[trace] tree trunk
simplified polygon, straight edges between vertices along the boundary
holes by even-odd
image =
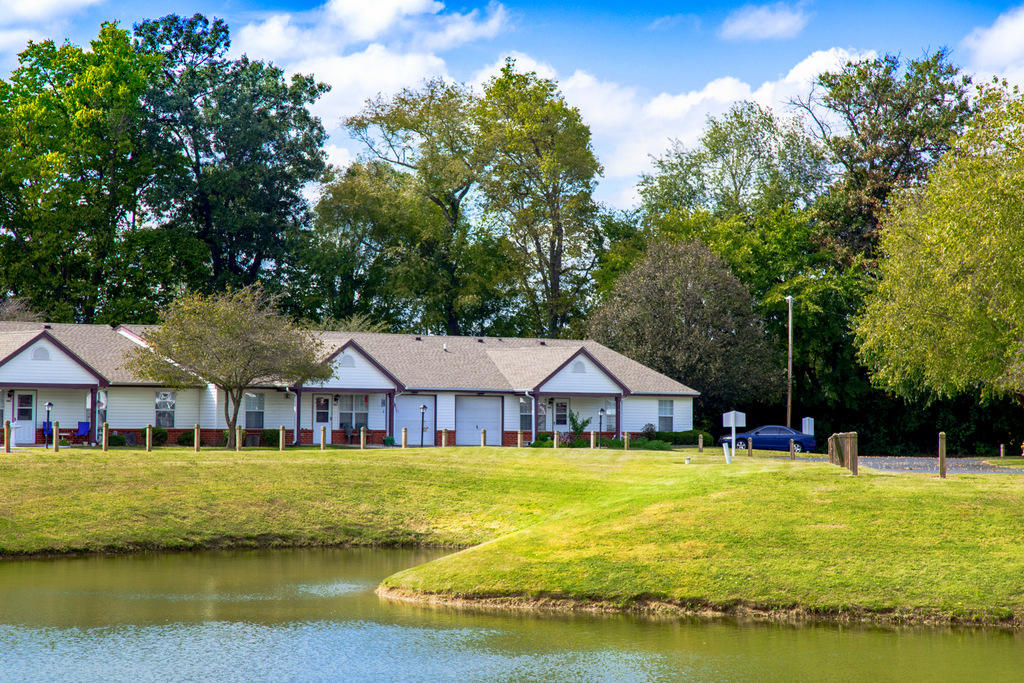
[[[237,398],[232,396],[230,391],[225,388],[225,396],[228,402],[224,406],[224,413],[228,428],[227,447],[229,450],[235,448],[236,434],[236,429],[241,402],[244,396],[244,388],[238,392],[239,394]]]

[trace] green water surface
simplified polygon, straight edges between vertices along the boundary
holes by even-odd
[[[666,681],[673,680],[1024,680],[1024,635],[998,630],[905,629],[891,630],[856,627],[775,625],[682,619],[648,620],[626,616],[564,615],[467,611],[390,602],[379,599],[373,591],[384,576],[438,556],[439,550],[306,549],[92,557],[0,562],[0,680],[366,681],[507,680]]]

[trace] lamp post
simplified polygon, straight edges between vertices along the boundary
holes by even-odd
[[[787,370],[787,395],[786,418],[786,424],[787,428],[791,428],[792,409],[793,366],[793,297],[788,295],[785,298],[788,305],[788,347]]]
[[[47,424],[52,437],[53,435],[53,425],[51,419],[51,412],[53,407],[53,403],[49,401],[45,402],[46,418],[46,424]],[[51,445],[47,440],[44,432],[44,447]]]
[[[599,423],[598,438],[599,440],[598,443],[600,447],[600,441],[603,437],[603,421],[606,411],[604,407],[599,409]]]
[[[424,404],[421,404],[420,408],[421,416],[420,444],[421,448],[424,446],[424,436],[423,436],[425,429],[425,413],[428,407]]]

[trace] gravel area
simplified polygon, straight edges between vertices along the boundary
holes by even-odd
[[[897,472],[938,473],[938,457],[905,457],[861,456],[859,460],[860,467],[867,467],[880,471]],[[1024,468],[1012,467],[1001,467],[987,463],[983,458],[947,458],[947,473],[954,474],[958,473],[967,474],[993,474],[1024,475]],[[813,462],[826,462],[828,457],[818,456],[798,456],[798,460]],[[779,456],[787,460],[789,456]]]

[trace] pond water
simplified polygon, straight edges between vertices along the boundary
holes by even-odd
[[[905,629],[896,631],[857,627],[770,625],[728,621],[646,620],[632,617],[479,612],[387,602],[375,596],[374,589],[383,576],[438,556],[437,551],[334,549],[310,549],[91,557],[0,562],[0,680],[245,680],[502,680],[660,681],[665,680],[1014,680],[1022,677],[1024,635],[998,630]]]

